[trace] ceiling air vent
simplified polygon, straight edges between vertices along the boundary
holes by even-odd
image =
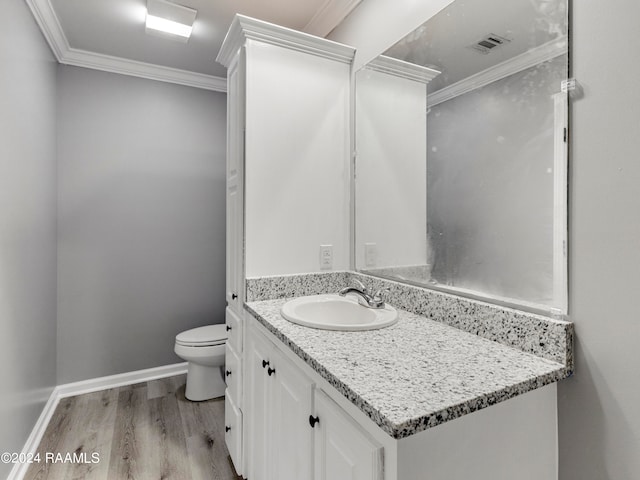
[[[483,54],[487,54],[496,48],[500,46],[510,42],[510,40],[504,37],[499,36],[494,34],[488,34],[477,42],[468,47],[471,48]]]

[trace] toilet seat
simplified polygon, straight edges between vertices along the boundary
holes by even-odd
[[[218,324],[216,325],[209,325],[188,330],[181,333],[176,336],[176,344],[179,345],[191,347],[204,347],[222,345],[226,342],[227,339],[226,324]]]

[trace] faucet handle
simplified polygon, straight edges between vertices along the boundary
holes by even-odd
[[[384,292],[390,292],[390,288],[388,287],[385,287],[378,289],[373,296],[374,299],[381,299],[381,294]]]
[[[353,281],[363,293],[367,294],[369,293],[369,289],[359,280],[357,279],[353,279]]]

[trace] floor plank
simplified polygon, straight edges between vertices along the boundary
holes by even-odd
[[[43,461],[47,452],[55,452],[60,451],[60,443],[64,439],[73,415],[75,405],[78,397],[70,397],[61,399],[53,414],[51,419],[48,424],[42,439],[36,451],[36,455],[40,457],[41,461],[30,465],[25,476],[25,480],[39,480],[51,478],[64,478],[59,476],[60,465]]]
[[[186,437],[188,454],[192,468],[193,479],[210,479],[233,480],[241,477],[237,476],[227,450],[224,437],[224,397],[203,402],[191,402],[184,397],[184,389],[178,391],[178,404]],[[224,463],[219,460],[225,458]]]
[[[153,447],[153,441],[148,439],[149,429],[149,417],[146,388],[139,388],[119,392],[116,415],[108,469],[113,478],[124,479],[147,478],[142,476],[147,474],[149,478],[158,478],[158,461],[157,452]]]
[[[153,437],[158,442],[155,447],[161,456],[161,470],[159,478],[166,479],[187,479],[192,477],[190,465],[188,459],[186,441],[175,394],[149,400],[151,419],[155,431]]]
[[[31,480],[69,480],[172,479],[183,480],[192,479],[233,480],[242,479],[234,471],[224,441],[224,398],[201,402],[191,402],[184,397],[186,375],[173,377],[62,399],[55,411],[38,448],[41,456],[70,453],[83,461],[31,464],[24,479]],[[92,453],[99,454],[99,463],[92,463]]]
[[[148,394],[147,398],[150,399],[166,396],[175,393],[180,387],[186,383],[186,375],[179,375],[177,376],[153,380],[147,383],[147,390]]]
[[[76,414],[67,434],[64,439],[61,446],[61,453],[70,453],[78,455],[74,461],[64,463],[61,473],[65,479],[71,480],[89,478],[97,480],[108,480],[108,469],[110,448],[113,434],[118,395],[118,389],[111,389],[80,396],[76,405]],[[93,457],[94,453],[99,455],[98,459]]]

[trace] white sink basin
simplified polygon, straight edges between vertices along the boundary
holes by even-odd
[[[284,304],[281,310],[281,315],[290,322],[305,326],[320,329],[353,331],[378,329],[397,323],[397,311],[392,307],[388,305],[380,309],[373,309],[360,305],[354,295],[348,295],[343,297],[336,294],[323,294],[296,298]]]

